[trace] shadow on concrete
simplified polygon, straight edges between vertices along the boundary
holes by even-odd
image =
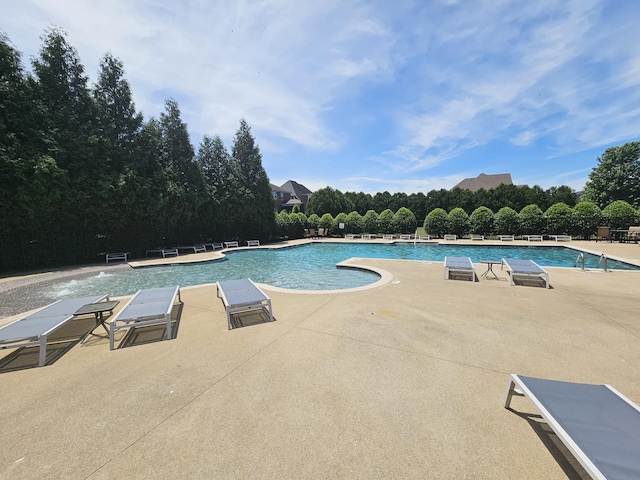
[[[270,317],[267,308],[253,310],[245,312],[239,312],[231,315],[231,323],[232,329],[251,326],[266,323],[270,323]],[[274,322],[276,320],[274,316],[273,318]]]
[[[569,480],[587,480],[592,478],[584,469],[575,457],[558,437],[549,425],[543,419],[540,415],[519,412],[509,408],[507,409],[519,416],[528,422],[530,426],[537,435],[566,475]]]
[[[58,360],[72,348],[83,340],[95,327],[95,322],[93,316],[89,317],[79,317],[68,322],[48,337],[46,360],[45,366],[54,364]],[[0,359],[0,373],[4,373],[38,367],[39,353],[39,345],[23,347],[17,348],[8,355]]]
[[[157,342],[166,340],[166,322],[156,324],[129,328],[119,345],[115,348],[123,348]],[[183,303],[179,303],[173,306],[171,317],[172,333],[172,338],[177,338],[181,318],[184,305]]]

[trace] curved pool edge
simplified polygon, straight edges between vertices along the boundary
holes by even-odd
[[[298,294],[331,294],[355,292],[377,288],[389,283],[393,280],[393,274],[388,271],[381,268],[364,264],[350,263],[351,261],[366,260],[361,258],[353,257],[335,265],[338,268],[346,268],[362,270],[372,272],[380,276],[378,280],[369,284],[360,286],[340,289],[318,290],[312,290],[294,289],[279,287],[264,283],[257,283],[266,290],[278,292]]]

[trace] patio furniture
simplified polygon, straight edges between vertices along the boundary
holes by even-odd
[[[176,248],[159,248],[157,249],[152,249],[146,250],[146,255],[148,258],[149,254],[158,254],[164,258],[168,256],[178,256],[179,254],[178,249]]]
[[[627,241],[637,243],[639,238],[640,238],[640,226],[630,226],[627,233],[626,238]]]
[[[471,238],[472,241],[483,241],[484,239],[484,235],[482,235],[472,234],[470,238]]]
[[[395,239],[396,236],[393,234],[383,234],[383,239],[391,240]]]
[[[554,239],[556,242],[561,241],[571,241],[572,239],[573,238],[569,235],[549,235],[549,238]]]
[[[78,316],[94,314],[95,316],[95,324],[92,330],[90,330],[81,342],[83,345],[85,341],[90,335],[99,336],[92,332],[101,324],[108,336],[109,331],[105,323],[103,314],[108,311],[112,314],[114,308],[121,302],[118,300],[112,300],[110,301],[101,301],[85,305],[72,314],[76,317]]]
[[[546,422],[592,478],[597,479],[640,479],[640,408],[611,386],[567,382],[529,377],[511,374],[503,406],[509,408],[513,396],[523,396],[529,399]]]
[[[543,239],[543,235],[523,235],[523,238],[527,240],[528,241],[542,241]]]
[[[493,269],[493,265],[500,265],[502,264],[502,260],[480,260],[480,263],[488,265],[487,266],[487,270],[480,276],[483,278],[488,278],[486,279],[492,278],[496,280],[499,280],[499,278]]]
[[[547,289],[550,287],[549,282],[549,273],[532,260],[528,259],[523,259],[503,258],[502,263],[509,273],[510,285],[515,285],[514,280],[515,276],[522,277],[532,277],[543,278],[545,281],[545,285]]]
[[[357,235],[353,234],[345,234],[345,239],[354,239],[358,236]]]
[[[250,278],[245,279],[222,281],[217,282],[217,296],[222,299],[226,313],[229,331],[232,327],[231,314],[256,310],[267,310],[271,322],[273,319],[271,300]]]
[[[114,336],[116,331],[121,329],[139,327],[149,325],[166,323],[166,332],[167,339],[172,339],[171,314],[176,297],[182,303],[180,296],[180,290],[179,286],[154,288],[139,290],[129,301],[109,322],[110,351],[114,349]]]
[[[514,236],[512,235],[498,235],[498,239],[501,241],[514,241]]]
[[[399,237],[400,240],[411,240],[412,238],[412,234],[400,234]]]
[[[0,329],[0,349],[27,347],[39,344],[39,355],[38,366],[44,366],[46,362],[46,356],[47,342],[50,335],[74,318],[74,313],[83,306],[107,299],[109,295],[99,295],[76,298],[61,299]]]
[[[360,235],[361,238],[365,240],[369,240],[376,237],[374,236],[376,235],[372,234],[364,233]]]
[[[461,273],[471,276],[471,281],[476,282],[477,280],[474,267],[470,257],[461,257],[445,256],[444,261],[444,279],[446,280],[450,278],[451,273]]]
[[[444,240],[447,241],[456,241],[457,239],[457,235],[453,234],[445,234],[444,236]]]
[[[238,247],[239,247],[239,243],[236,241],[227,241],[229,242],[224,242],[224,244],[225,248]]]
[[[106,261],[107,265],[110,261],[115,261],[122,260],[128,263],[128,259],[130,255],[130,252],[113,252],[111,253],[106,253]]]
[[[198,245],[186,246],[180,246],[175,248],[179,251],[187,251],[195,253],[201,253],[206,252],[206,247],[203,243]]]
[[[248,247],[259,246],[260,246],[260,241],[258,240],[247,240],[246,242]]]
[[[597,228],[597,234],[596,241],[601,240],[609,240],[611,243],[612,239],[610,230],[610,227],[606,226],[600,226],[598,227]]]

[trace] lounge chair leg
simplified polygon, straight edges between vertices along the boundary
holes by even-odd
[[[39,359],[39,366],[44,366],[46,362],[46,358],[47,336],[41,336],[40,338]]]
[[[516,389],[516,384],[512,377],[509,382],[507,390],[505,395],[503,404],[505,408],[509,408],[512,399],[514,395],[517,396],[524,396],[523,393]]]

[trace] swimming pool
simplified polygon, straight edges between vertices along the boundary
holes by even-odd
[[[57,297],[89,295],[98,292],[106,292],[115,296],[135,293],[138,289],[171,285],[189,286],[212,283],[221,280],[250,277],[257,282],[294,290],[331,290],[358,287],[373,283],[380,278],[377,273],[355,269],[337,269],[336,264],[353,257],[433,261],[442,262],[445,256],[468,256],[476,263],[484,259],[518,258],[532,259],[542,266],[554,266],[573,267],[578,254],[576,250],[564,247],[526,246],[514,246],[446,245],[419,243],[372,244],[362,243],[326,243],[322,242],[275,249],[245,249],[228,251],[224,260],[199,263],[158,266],[116,271],[111,273],[107,270],[94,277],[57,284],[53,288],[52,294]],[[609,269],[640,270],[637,266],[609,259]],[[598,257],[585,252],[585,268],[596,268]]]

